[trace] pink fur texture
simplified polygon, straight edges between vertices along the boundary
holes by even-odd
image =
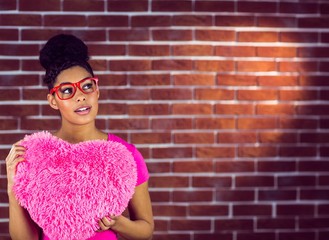
[[[98,140],[88,141],[76,144],[71,144],[54,136],[48,132],[39,132],[25,137],[21,144],[26,147],[25,161],[18,165],[15,180],[14,191],[21,205],[28,210],[32,218],[44,231],[51,240],[78,240],[87,239],[95,234],[95,230],[99,229],[98,220],[103,217],[111,214],[120,215],[126,208],[133,194],[137,179],[136,164],[131,154],[123,144],[117,142]]]

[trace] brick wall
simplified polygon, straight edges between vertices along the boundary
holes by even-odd
[[[154,239],[189,240],[287,240],[329,240],[329,112],[329,2],[322,0],[266,0],[186,1],[134,0],[115,1],[47,0],[0,0],[0,182],[0,239],[7,239],[8,217],[5,168],[4,160],[12,143],[33,131],[57,129],[60,118],[48,106],[45,98],[47,91],[42,84],[42,70],[38,62],[38,51],[48,38],[60,32],[76,34],[88,43],[92,57],[91,63],[100,79],[101,91],[100,110],[97,124],[102,129],[119,135],[136,145],[144,155],[151,173],[150,187],[156,224]]]

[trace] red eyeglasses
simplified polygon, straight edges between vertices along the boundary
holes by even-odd
[[[96,77],[92,77],[90,78],[86,78],[74,83],[63,83],[55,87],[50,90],[50,94],[52,94],[56,93],[59,99],[63,100],[67,100],[72,98],[75,94],[77,90],[78,87],[80,89],[79,90],[85,94],[89,94],[95,92],[98,88],[98,78]]]

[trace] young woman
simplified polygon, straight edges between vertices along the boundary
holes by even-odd
[[[89,239],[116,239],[116,233],[126,239],[149,239],[152,237],[154,225],[150,198],[148,190],[148,172],[144,161],[141,155],[135,147],[114,135],[105,133],[96,128],[95,121],[98,109],[98,104],[99,92],[97,83],[98,79],[94,76],[93,71],[88,62],[89,59],[87,46],[79,39],[72,35],[59,34],[50,39],[40,52],[40,63],[46,70],[44,81],[50,91],[47,97],[50,107],[59,111],[61,118],[61,125],[59,129],[51,134],[70,143],[77,143],[90,140],[111,140],[120,142],[127,147],[134,157],[137,167],[137,182],[134,194],[128,205],[129,214],[129,218],[123,215],[117,216],[106,216],[99,220],[99,229],[94,237]],[[25,148],[21,145],[19,141],[13,145],[6,159],[9,203],[9,229],[12,240],[49,239],[43,232],[41,228],[32,220],[27,210],[21,207],[18,202],[13,191],[15,171],[18,164],[24,160],[24,156]]]

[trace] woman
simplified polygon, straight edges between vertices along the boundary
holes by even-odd
[[[40,52],[40,63],[46,70],[44,81],[50,91],[47,97],[49,104],[53,109],[58,110],[61,116],[61,125],[59,129],[52,134],[57,137],[70,143],[77,143],[92,140],[111,140],[120,142],[126,146],[132,153],[135,159],[137,166],[137,182],[134,195],[130,201],[128,207],[130,218],[123,216],[107,216],[99,220],[99,229],[91,239],[116,239],[114,232],[126,239],[149,239],[152,237],[154,225],[151,204],[148,189],[148,174],[146,166],[140,154],[133,145],[127,143],[123,140],[113,135],[105,133],[96,128],[95,121],[98,109],[98,105],[99,91],[97,85],[97,81],[88,62],[89,59],[87,46],[79,39],[71,35],[60,34],[50,39]],[[24,240],[33,239],[49,239],[43,232],[41,228],[32,220],[28,212],[20,206],[13,191],[15,171],[18,164],[24,160],[24,156],[25,148],[21,145],[19,141],[13,145],[6,159],[6,163],[8,184],[9,208],[9,231],[13,240],[20,239]]]

